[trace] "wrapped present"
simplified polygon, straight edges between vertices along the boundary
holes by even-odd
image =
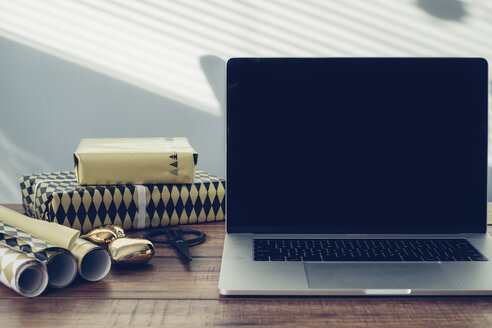
[[[202,171],[196,171],[194,182],[189,184],[162,184],[87,186],[79,186],[74,171],[62,171],[60,172],[41,173],[22,176],[19,180],[23,198],[23,206],[27,215],[39,219],[62,224],[86,232],[101,225],[112,224],[119,224],[126,230],[183,224],[190,224],[225,220],[225,180]]]
[[[142,184],[193,183],[198,155],[189,143],[187,138],[83,138],[74,154],[74,161],[75,171],[79,184],[85,185],[134,184]]]

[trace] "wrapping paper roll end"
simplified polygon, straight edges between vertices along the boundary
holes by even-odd
[[[104,278],[109,272],[111,268],[111,259],[107,251],[101,247],[96,245],[93,243],[83,239],[79,238],[75,241],[74,247],[70,250],[78,261],[78,270],[83,279],[90,281],[98,281]]]
[[[16,278],[17,291],[23,296],[28,297],[35,297],[43,293],[46,288],[48,284],[48,274],[45,266],[41,262],[37,261],[29,261],[25,263],[26,267],[19,270],[19,273]]]
[[[31,258],[26,254],[3,245],[0,245],[0,282],[12,289],[21,295],[27,297],[34,297],[39,295],[46,289],[48,282],[48,274],[45,264],[36,259]]]
[[[93,282],[98,281],[104,278],[109,272],[111,268],[111,259],[107,251],[101,248],[95,249],[86,254],[82,259],[79,265],[79,271],[82,277],[87,280]]]
[[[62,288],[67,286],[73,282],[77,274],[77,262],[73,255],[67,251],[65,252],[58,252],[51,257],[46,265],[47,267],[49,279],[48,283],[50,287],[57,288]]]

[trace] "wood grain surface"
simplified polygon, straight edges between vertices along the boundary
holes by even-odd
[[[364,298],[344,297],[221,297],[217,289],[224,234],[224,222],[186,226],[206,232],[208,237],[206,243],[190,249],[194,260],[188,265],[183,264],[167,246],[156,245],[156,255],[147,266],[136,268],[113,267],[109,275],[101,282],[89,283],[79,279],[65,289],[49,289],[41,296],[31,299],[23,297],[0,284],[0,327],[207,327],[211,326],[276,327],[492,327],[492,297],[368,297]],[[21,205],[8,205],[9,207],[22,212]],[[143,236],[143,231],[130,233],[134,237]]]

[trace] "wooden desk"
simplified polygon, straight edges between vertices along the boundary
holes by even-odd
[[[492,327],[492,297],[374,297],[368,298],[340,297],[220,297],[217,289],[224,234],[224,223],[213,223],[189,226],[207,232],[208,240],[203,244],[190,250],[195,259],[188,265],[183,265],[171,250],[164,246],[157,246],[156,255],[147,266],[138,268],[113,268],[105,279],[95,284],[78,280],[65,289],[49,289],[41,296],[31,299],[23,297],[0,284],[0,327],[120,327],[133,326],[178,327],[233,326],[252,327],[264,326],[287,327],[366,327],[488,327]],[[10,205],[9,207],[22,212],[21,205]],[[143,232],[135,232],[133,236],[141,236]]]

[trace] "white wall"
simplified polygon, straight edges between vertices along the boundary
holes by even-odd
[[[58,0],[36,1],[14,1],[0,0],[0,203],[21,202],[17,179],[20,175],[35,172],[71,169],[73,152],[82,137],[124,137],[187,136],[199,153],[199,168],[224,177],[224,60],[236,56],[480,56],[492,61],[492,2],[486,0],[464,1],[457,0],[343,1],[279,1],[155,1],[76,1]]]

